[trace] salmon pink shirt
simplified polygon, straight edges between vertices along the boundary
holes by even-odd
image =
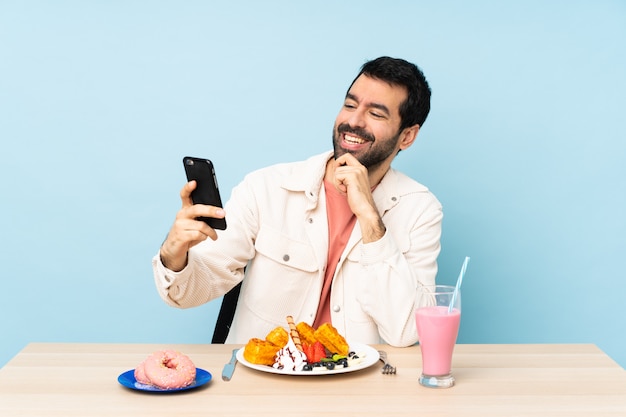
[[[328,217],[329,241],[329,247],[327,265],[324,277],[324,282],[320,299],[320,303],[317,312],[314,324],[314,329],[327,322],[331,323],[330,300],[330,291],[336,267],[350,237],[353,228],[356,222],[356,217],[348,204],[347,197],[338,191],[331,182],[324,180],[324,184],[326,195],[326,202]]]

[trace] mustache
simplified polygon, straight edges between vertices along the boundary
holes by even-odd
[[[355,128],[346,123],[338,124],[337,131],[339,134],[348,133],[360,137],[365,140],[373,142],[375,141],[375,137],[364,129],[360,128]]]

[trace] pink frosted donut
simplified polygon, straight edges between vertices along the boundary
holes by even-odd
[[[148,378],[145,373],[145,361],[144,361],[138,365],[135,369],[134,374],[136,381],[142,384],[151,384],[149,379]]]
[[[165,389],[173,389],[186,387],[195,381],[196,374],[196,367],[189,357],[179,352],[171,350],[156,351],[144,361],[143,372],[152,385]]]

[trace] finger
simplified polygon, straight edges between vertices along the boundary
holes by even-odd
[[[347,165],[350,166],[359,166],[361,165],[357,158],[353,156],[353,155],[349,153],[346,153],[337,158],[336,161],[338,167]]]
[[[207,217],[220,219],[225,217],[225,213],[223,209],[219,207],[207,205],[199,204],[193,204],[182,208],[177,214],[177,219],[183,219],[194,220],[200,217]]]
[[[176,221],[174,226],[168,235],[168,239],[174,246],[182,246],[185,248],[185,252],[191,247],[209,238],[213,240],[217,240],[217,232],[203,221],[192,219],[183,218]]]
[[[345,176],[342,175],[336,171],[335,172],[334,179],[332,183],[335,189],[344,195],[347,193],[347,184],[345,180]]]
[[[343,193],[345,193],[347,188],[352,184],[357,184],[359,180],[359,176],[361,175],[360,168],[360,164],[355,166],[350,164],[344,163],[343,165],[339,165],[335,167],[334,174],[334,180],[333,182],[336,188]]]
[[[345,195],[347,192],[347,171],[349,168],[345,164],[345,163],[338,160],[336,162],[335,169],[333,170],[332,183],[335,189],[341,193]]]
[[[196,220],[194,226],[194,228],[187,231],[188,237],[191,243],[190,247],[195,245],[209,238],[213,240],[216,240],[218,236],[216,231],[212,228],[202,221]]]
[[[195,180],[191,180],[184,185],[180,192],[180,195],[182,203],[182,207],[184,208],[193,205],[193,200],[192,202],[191,195],[192,191],[196,188],[197,184]]]

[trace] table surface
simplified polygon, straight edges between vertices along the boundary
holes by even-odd
[[[387,351],[389,359],[397,368],[397,375],[382,375],[380,362],[366,369],[344,374],[312,376],[290,376],[265,373],[238,364],[231,382],[221,380],[221,371],[236,345],[198,345],[32,343],[28,345],[0,370],[0,416],[180,416],[308,416],[381,416],[385,415],[462,416],[626,416],[626,371],[593,344],[540,345],[456,345],[452,369],[458,383],[450,389],[424,388],[417,383],[421,368],[420,347],[396,348],[385,345],[373,346]],[[126,388],[116,381],[120,374],[133,368],[151,353],[162,348],[171,348],[186,353],[198,367],[209,371],[214,378],[201,388],[173,393],[147,393]]]

